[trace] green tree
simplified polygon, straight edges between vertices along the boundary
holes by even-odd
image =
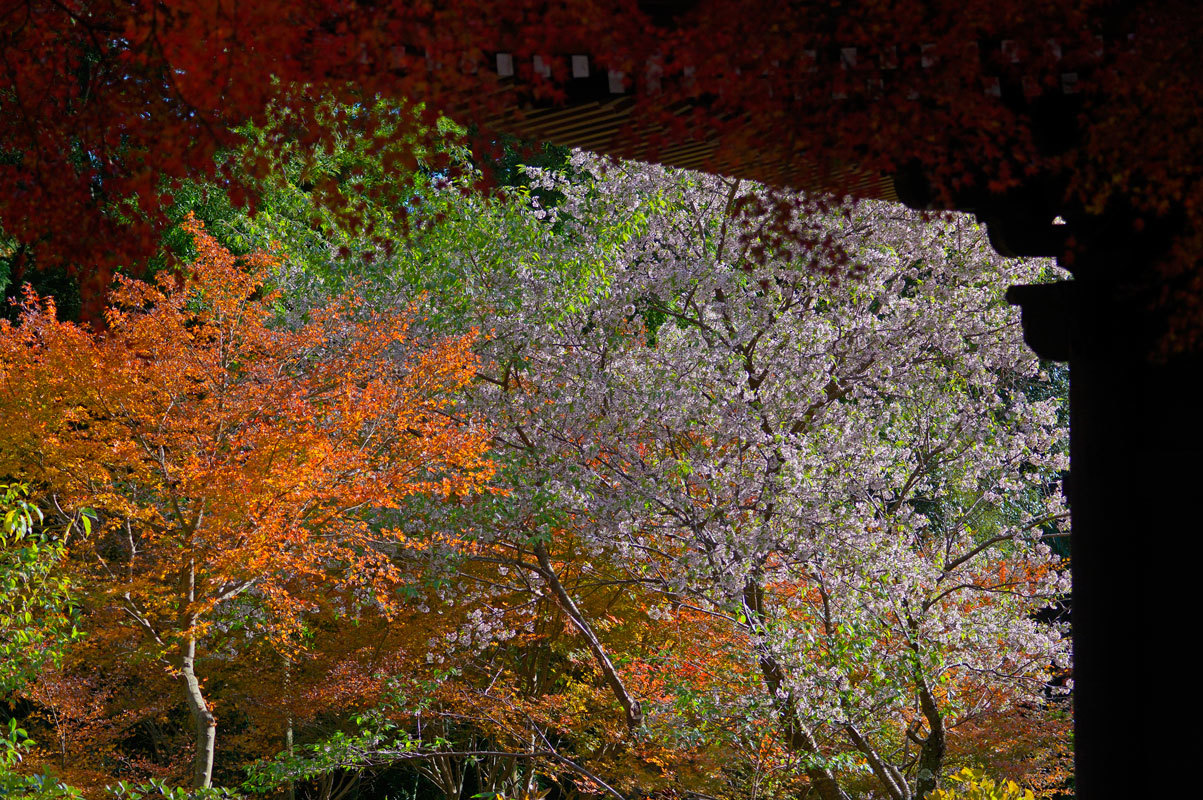
[[[29,487],[22,483],[0,484],[0,693],[17,689],[32,679],[45,664],[61,659],[62,647],[78,635],[70,581],[56,571],[64,555],[66,542],[73,530],[85,532],[91,528],[87,510],[75,517],[59,537],[48,531],[41,508],[29,500]]]

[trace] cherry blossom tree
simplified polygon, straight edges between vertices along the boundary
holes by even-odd
[[[555,552],[571,549],[598,577],[615,565],[654,621],[689,610],[715,617],[743,644],[743,661],[761,676],[758,695],[727,698],[732,717],[770,714],[796,765],[825,800],[847,796],[845,787],[871,773],[877,794],[897,800],[924,796],[939,783],[952,729],[986,711],[1042,699],[1051,670],[1068,665],[1068,644],[1057,626],[1037,622],[1033,613],[1068,589],[1068,577],[1045,538],[1065,536],[1066,511],[1055,481],[1066,466],[1066,431],[1055,399],[1040,399],[1041,366],[1023,345],[1016,315],[1001,299],[1006,284],[1046,278],[1049,262],[999,259],[989,248],[983,231],[964,217],[931,222],[894,205],[865,203],[791,218],[793,237],[769,237],[767,214],[737,214],[741,206],[788,207],[758,186],[633,164],[612,167],[578,154],[572,169],[598,178],[576,182],[552,172],[537,173],[534,185],[563,194],[562,204],[528,212],[561,242],[552,257],[501,241],[491,252],[474,253],[465,286],[489,331],[475,404],[496,422],[495,450],[507,459],[506,494],[477,502],[477,538],[551,596],[577,629],[635,737],[676,712],[637,694],[631,653],[606,641],[605,624],[582,611],[561,575]],[[852,257],[849,264],[811,263],[814,241],[834,242]],[[500,609],[493,622],[477,620],[477,637],[507,629]]]

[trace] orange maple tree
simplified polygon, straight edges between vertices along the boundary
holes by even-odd
[[[37,485],[69,524],[69,546],[93,635],[134,643],[145,664],[160,664],[182,689],[195,725],[194,787],[211,782],[217,722],[197,661],[251,640],[268,641],[286,654],[296,648],[308,614],[322,611],[343,617],[362,611],[390,616],[400,603],[394,588],[402,575],[391,556],[402,534],[387,527],[386,515],[412,494],[461,495],[477,490],[493,470],[485,455],[487,432],[451,414],[456,392],[473,375],[472,334],[429,343],[415,342],[416,307],[367,309],[352,299],[338,300],[300,325],[283,325],[275,312],[280,296],[266,285],[274,258],[261,253],[237,260],[192,220],[187,222],[198,252],[187,279],[161,274],[153,285],[123,278],[111,296],[105,335],[56,320],[53,300],[26,294],[19,324],[0,323],[0,408],[7,423],[0,432],[0,469]]]

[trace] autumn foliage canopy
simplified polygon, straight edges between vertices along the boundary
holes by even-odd
[[[1091,255],[1085,244],[1103,235],[1132,236],[1159,223],[1179,237],[1163,272],[1168,302],[1191,306],[1200,236],[1198,52],[1191,39],[1200,26],[1197,3],[1071,2],[795,2],[603,0],[571,3],[468,0],[442,3],[333,0],[239,4],[207,0],[64,2],[8,0],[0,5],[0,49],[7,69],[0,83],[0,229],[0,255],[16,268],[65,264],[83,276],[91,316],[97,317],[112,271],[139,264],[154,248],[179,178],[219,175],[242,201],[253,203],[244,176],[213,156],[237,143],[236,127],[261,120],[274,103],[289,108],[290,126],[270,147],[332,143],[315,122],[314,97],[331,96],[350,106],[382,99],[425,104],[426,124],[443,112],[478,131],[478,154],[502,131],[530,131],[529,114],[556,104],[624,98],[611,133],[567,142],[655,160],[674,148],[709,153],[694,165],[799,187],[859,191],[841,170],[898,177],[907,202],[1018,216],[1012,228],[1038,230],[1048,255]],[[390,170],[401,177],[430,147],[418,125],[405,146],[390,157]],[[79,262],[89,242],[115,240],[123,244]],[[317,195],[337,201],[338,187],[323,181]],[[374,121],[349,121],[369,134]],[[1058,213],[1069,226],[1049,229]]]
[[[0,469],[44,490],[77,525],[69,534],[74,565],[98,639],[132,659],[156,661],[185,687],[199,731],[216,725],[195,672],[195,658],[215,649],[236,648],[247,635],[270,642],[285,657],[299,650],[306,617],[320,612],[345,617],[366,613],[389,617],[396,612],[398,571],[389,557],[400,534],[372,523],[365,511],[393,508],[415,492],[445,497],[472,493],[492,471],[483,455],[487,433],[450,415],[454,394],[473,375],[472,334],[421,344],[410,335],[419,309],[372,311],[345,299],[314,313],[306,324],[290,329],[273,323],[278,295],[262,285],[273,259],[264,253],[237,260],[195,222],[188,223],[198,251],[187,279],[163,274],[154,284],[122,279],[107,311],[108,332],[102,335],[56,320],[53,300],[26,295],[20,326],[0,326]],[[83,517],[97,522],[85,538]]]

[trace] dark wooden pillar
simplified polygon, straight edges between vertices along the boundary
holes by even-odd
[[[1198,613],[1203,590],[1203,572],[1195,554],[1203,532],[1203,367],[1199,356],[1156,357],[1163,313],[1154,309],[1153,250],[1100,231],[1099,244],[1077,267],[1073,281],[1043,286],[1012,287],[1007,299],[1022,307],[1026,340],[1040,356],[1070,362],[1071,460],[1069,491],[1073,523],[1071,543],[1076,787],[1077,800],[1180,796],[1177,783],[1197,760],[1180,728],[1200,724],[1203,629]]]

